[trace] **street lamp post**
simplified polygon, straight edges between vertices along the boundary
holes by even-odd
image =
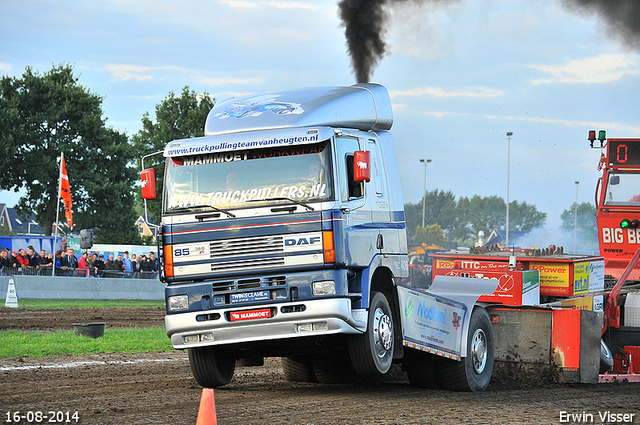
[[[427,165],[433,160],[429,159],[420,159],[420,162],[424,164],[424,184],[422,208],[422,226],[424,229],[425,223],[425,208],[426,188],[426,175]]]
[[[506,217],[506,236],[505,245],[508,246],[509,244],[509,206],[510,200],[509,196],[510,178],[510,146],[511,138],[514,132],[507,132],[508,144],[508,163],[507,178],[507,182]]]
[[[576,245],[577,225],[577,219],[578,199],[578,195],[579,181],[575,181],[576,187],[576,201],[574,207],[574,242],[573,253],[576,254]]]

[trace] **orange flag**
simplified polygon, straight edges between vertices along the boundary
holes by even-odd
[[[64,154],[62,154],[61,166],[60,181],[60,196],[63,200],[64,204],[65,214],[68,226],[72,228],[73,226],[72,204],[72,200],[70,190],[70,186],[68,177],[64,158]]]

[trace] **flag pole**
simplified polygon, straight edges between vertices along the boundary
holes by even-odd
[[[56,210],[56,220],[54,224],[55,228],[55,233],[53,249],[53,256],[52,273],[52,277],[55,276],[55,256],[57,243],[58,233],[59,211],[60,195],[61,191],[62,179],[62,166],[64,162],[64,153],[62,152],[61,156],[59,178],[59,182],[57,195]]]

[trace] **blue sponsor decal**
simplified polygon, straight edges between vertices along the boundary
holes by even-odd
[[[445,325],[447,324],[446,317],[446,309],[442,312],[437,310],[435,306],[431,306],[430,308],[427,308],[424,301],[421,300],[419,304],[417,312],[416,311],[417,316],[431,321]]]
[[[249,302],[269,300],[270,298],[270,293],[267,289],[263,291],[252,292],[246,293],[236,293],[232,294],[230,299],[231,303],[236,303]]]
[[[291,239],[285,239],[285,246],[292,246],[313,245],[321,242],[321,238],[318,236],[319,237],[304,238],[306,237]]]

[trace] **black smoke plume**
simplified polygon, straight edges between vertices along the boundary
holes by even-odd
[[[450,3],[458,0],[339,0],[339,15],[345,30],[346,41],[357,83],[365,83],[369,81],[373,71],[386,52],[386,44],[383,37],[387,34],[389,17],[388,8],[397,5],[404,4],[410,6],[416,6],[428,4]]]
[[[613,36],[621,38],[625,44],[636,51],[640,51],[640,0],[563,0],[566,7],[579,12],[590,15],[594,13],[603,18],[606,23],[608,33]]]
[[[385,47],[384,36],[388,19],[388,15],[384,8],[388,0],[341,0],[339,4],[339,14],[345,29],[346,41],[357,83],[365,83],[369,81],[372,71],[385,54]]]

